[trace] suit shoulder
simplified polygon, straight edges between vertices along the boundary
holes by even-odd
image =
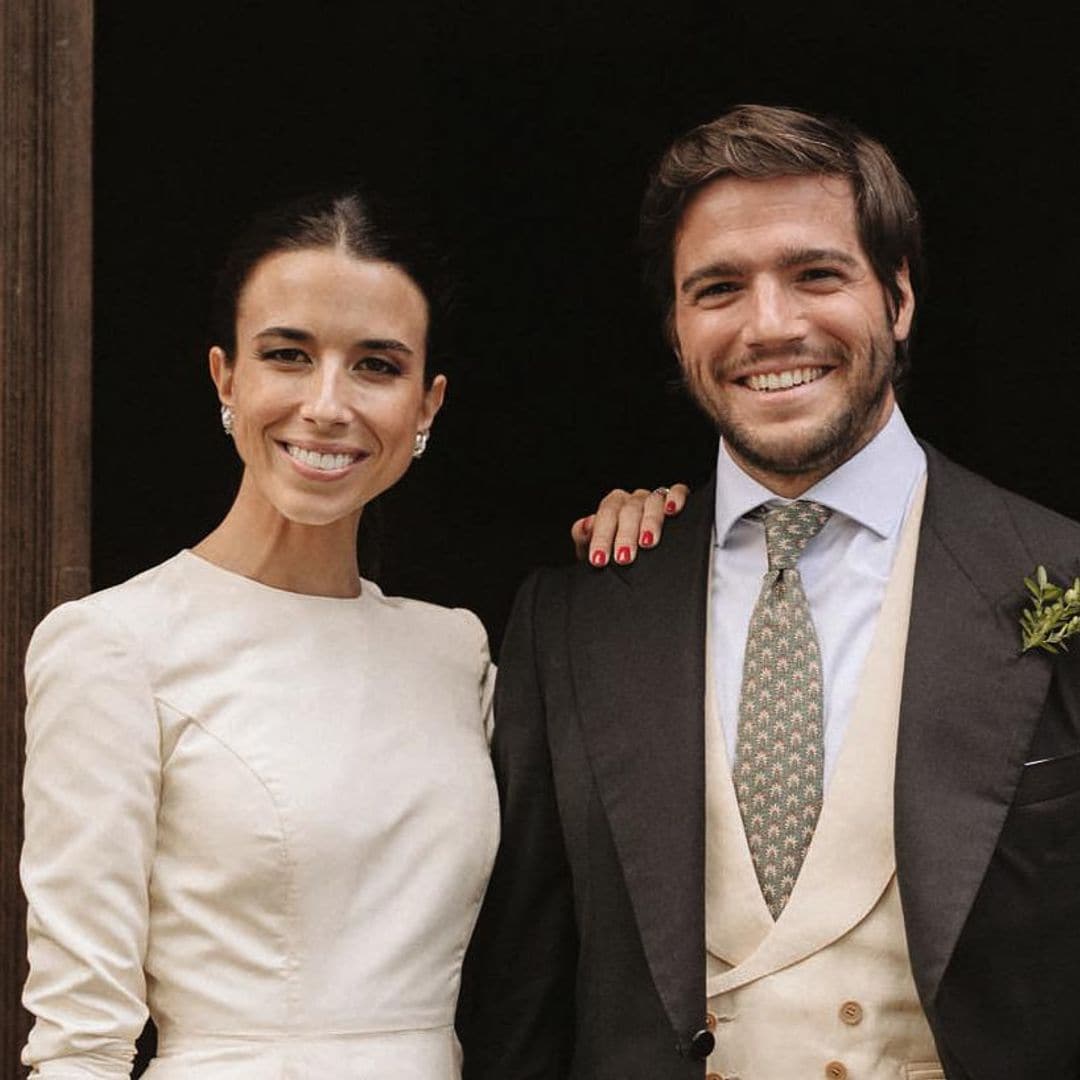
[[[654,548],[640,548],[634,562],[628,565],[610,563],[599,570],[583,561],[561,566],[536,569],[530,572],[519,589],[519,596],[529,596],[541,603],[547,598],[557,596],[561,599],[569,597],[587,603],[622,595],[627,587],[655,579],[666,580],[676,567],[700,564],[711,544],[715,498],[715,476],[710,476],[703,484],[691,492],[680,515],[665,519],[662,536]]]
[[[584,568],[576,565],[532,568],[517,588],[511,618],[537,618],[565,606],[566,598]]]
[[[1019,533],[1033,546],[1038,549],[1047,546],[1052,550],[1072,555],[1074,559],[1080,559],[1080,523],[1018,494],[999,488],[1001,496]]]
[[[927,499],[933,499],[939,516],[969,537],[977,532],[986,536],[990,544],[1003,541],[1003,529],[1013,533],[1032,561],[1031,568],[1038,562],[1072,576],[1080,572],[1080,523],[1030,499],[1010,491],[952,461],[926,445],[930,482]]]

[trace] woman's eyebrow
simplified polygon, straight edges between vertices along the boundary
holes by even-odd
[[[399,352],[410,356],[414,351],[402,342],[395,339],[363,339],[356,344],[364,348],[379,351],[386,351]]]
[[[307,342],[314,340],[314,335],[307,331],[295,328],[282,326],[273,326],[261,330],[255,335],[256,339],[266,337],[280,337],[290,341]]]
[[[259,331],[255,336],[257,340],[266,337],[277,337],[301,343],[308,343],[314,340],[315,336],[310,332],[297,328],[282,326],[272,326]],[[361,348],[379,351],[389,351],[412,356],[414,351],[404,343],[396,339],[372,338],[366,338],[355,342],[356,346]]]

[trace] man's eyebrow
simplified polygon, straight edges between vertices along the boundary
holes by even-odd
[[[850,268],[858,267],[858,260],[849,253],[839,249],[827,248],[799,248],[785,252],[781,257],[778,264],[779,268],[786,269],[813,263],[828,262],[836,262]]]
[[[284,326],[272,326],[262,330],[256,335],[256,339],[267,337],[277,337],[301,343],[308,343],[314,340],[314,335],[302,329]],[[358,341],[356,345],[361,348],[376,351],[387,351],[413,356],[413,350],[404,343],[396,339],[371,338]]]

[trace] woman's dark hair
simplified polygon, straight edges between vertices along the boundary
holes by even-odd
[[[231,362],[236,352],[235,326],[239,297],[256,265],[268,256],[282,252],[318,249],[338,249],[358,259],[387,262],[405,272],[426,298],[428,309],[425,379],[429,384],[437,369],[435,363],[442,355],[445,320],[450,306],[449,283],[445,259],[436,253],[430,241],[430,227],[425,227],[403,205],[354,189],[345,191],[304,196],[272,208],[255,217],[232,246],[218,275],[211,313],[211,341],[222,348]]]

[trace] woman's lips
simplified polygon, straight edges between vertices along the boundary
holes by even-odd
[[[332,478],[347,472],[353,465],[369,456],[366,451],[320,449],[301,446],[291,442],[279,442],[284,452],[305,474],[315,474],[321,477]]]

